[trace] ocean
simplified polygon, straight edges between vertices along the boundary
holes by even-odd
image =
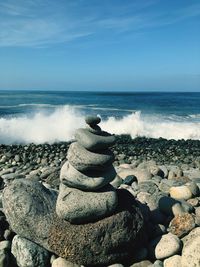
[[[200,93],[190,93],[136,92],[68,92],[25,91],[0,91],[0,144],[33,143],[37,144],[46,142],[50,143],[62,141],[68,141],[72,139],[76,128],[84,127],[84,117],[87,115],[97,115],[102,118],[101,127],[105,130],[115,134],[129,134],[134,138],[138,136],[142,136],[156,138],[162,137],[168,139],[195,139],[200,140]]]

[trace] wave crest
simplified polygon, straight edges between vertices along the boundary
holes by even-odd
[[[51,143],[61,141],[68,141],[72,139],[74,134],[75,129],[84,126],[84,120],[85,114],[78,109],[71,106],[67,106],[63,107],[57,108],[53,112],[49,113],[38,112],[32,116],[24,115],[26,116],[7,118],[0,118],[0,143],[4,144],[23,143],[30,143],[32,142],[37,144],[46,142]],[[200,122],[179,121],[165,120],[160,117],[146,116],[142,116],[140,112],[134,112],[119,119],[114,117],[110,117],[106,120],[103,120],[101,124],[102,129],[114,134],[130,134],[134,138],[138,136],[143,136],[155,138],[162,137],[168,139],[200,139]]]

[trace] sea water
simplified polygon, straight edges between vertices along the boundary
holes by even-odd
[[[28,143],[50,143],[62,141],[68,141],[72,139],[76,128],[84,127],[84,117],[87,115],[99,115],[102,119],[101,127],[108,132],[115,134],[129,134],[133,137],[142,136],[157,138],[162,137],[168,139],[200,139],[200,93],[190,93],[136,92],[64,92],[56,91],[52,92],[40,91],[0,91],[0,144]]]

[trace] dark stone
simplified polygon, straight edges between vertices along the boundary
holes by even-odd
[[[123,180],[123,184],[130,185],[135,181],[137,181],[137,178],[133,175],[130,175],[126,176],[127,177]]]
[[[96,125],[100,123],[101,122],[101,118],[96,116],[88,116],[85,118],[85,122],[89,125]]]
[[[132,195],[127,190],[118,190],[119,205],[114,215],[92,223],[78,225],[72,224],[59,218],[55,212],[57,193],[49,190],[39,183],[21,179],[14,182],[4,189],[3,196],[3,206],[7,218],[13,231],[20,235],[36,243],[61,257],[66,258],[70,261],[89,266],[105,266],[114,263],[119,262],[123,264],[130,264],[133,259],[133,253],[144,239],[143,236],[143,219],[140,211]]]

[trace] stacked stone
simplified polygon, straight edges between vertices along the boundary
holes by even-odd
[[[63,166],[61,170],[60,177],[61,184],[60,185],[56,208],[57,215],[61,218],[73,223],[86,223],[99,220],[113,214],[118,204],[118,200],[116,191],[109,183],[115,178],[116,174],[115,170],[112,164],[114,160],[114,155],[108,148],[115,143],[115,137],[106,132],[102,131],[98,125],[101,120],[99,117],[90,116],[86,118],[87,128],[78,129],[75,134],[76,142],[72,143],[69,148],[67,157],[68,161]]]

